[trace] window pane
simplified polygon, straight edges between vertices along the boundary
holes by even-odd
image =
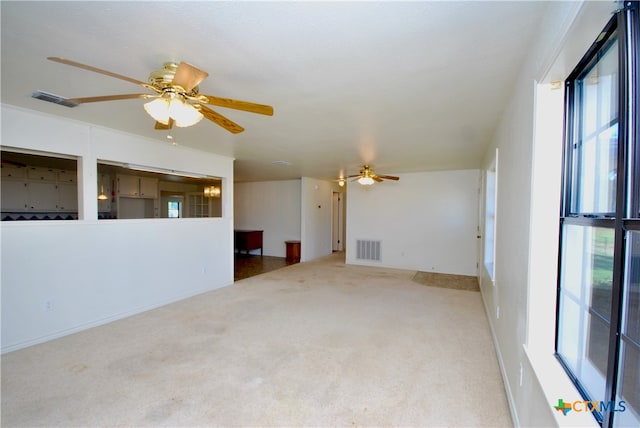
[[[581,108],[583,128],[582,135],[586,136],[597,133],[600,129],[605,128],[613,121],[617,121],[618,113],[618,42],[613,40],[599,56],[595,64],[584,77],[576,81],[581,89]],[[615,33],[612,37],[616,37]]]
[[[628,238],[628,246],[627,265],[626,280],[624,294],[623,329],[623,333],[636,343],[640,344],[640,232],[630,232]]]
[[[577,213],[615,213],[615,197],[617,172],[617,142],[618,138],[617,123],[592,138],[584,142],[579,150],[580,154],[579,160],[580,165],[578,181],[579,187]]]
[[[631,343],[623,340],[621,352],[621,361],[619,381],[617,401],[619,402],[624,401],[625,411],[617,414],[614,417],[615,426],[625,427],[636,426],[640,426],[640,376],[639,372],[640,362],[640,351],[638,347]]]
[[[574,146],[574,184],[572,213],[615,213],[615,193],[617,177],[618,124],[618,91],[617,42],[610,44],[606,51],[584,77],[576,81],[576,99],[579,105],[577,113],[578,126]]]
[[[494,258],[495,250],[495,238],[497,190],[498,149],[496,149],[495,156],[489,168],[486,172],[485,189],[485,228],[484,233],[485,237],[484,256],[484,264],[491,279],[494,280],[495,272]]]
[[[640,303],[640,232],[630,232],[627,241],[628,246],[627,250],[626,275],[623,293],[623,317],[622,332],[621,365],[619,371],[618,400],[625,401],[627,410],[614,416],[615,426],[640,426]]]
[[[603,398],[605,393],[605,379],[607,371],[609,332],[613,270],[614,229],[567,225],[563,228],[561,281],[560,286],[560,307],[558,331],[558,352],[563,358],[573,373],[577,377],[593,399],[598,400]]]

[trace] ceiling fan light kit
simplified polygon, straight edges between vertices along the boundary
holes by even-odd
[[[373,178],[369,177],[361,177],[357,180],[359,184],[364,185],[372,185],[374,182]]]
[[[144,104],[144,108],[151,117],[164,125],[169,125],[171,118],[175,121],[176,126],[181,127],[186,127],[193,126],[201,120],[204,116],[194,106],[189,103],[180,95],[172,94],[168,96],[166,95]]]
[[[206,106],[207,104],[271,116],[273,112],[273,107],[254,103],[199,94],[198,84],[207,77],[208,73],[185,62],[176,63],[170,62],[165,63],[161,69],[151,72],[147,83],[129,77],[63,58],[48,56],[48,60],[94,72],[129,82],[155,92],[155,94],[125,94],[66,99],[41,92],[34,93],[32,97],[70,107],[85,103],[141,98],[145,99],[154,98],[153,100],[144,104],[144,109],[156,122],[155,129],[164,130],[171,129],[174,123],[179,127],[188,127],[197,124],[204,117],[231,132],[236,133],[242,132],[244,128]]]

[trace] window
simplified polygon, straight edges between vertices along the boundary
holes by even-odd
[[[167,202],[168,206],[167,208],[168,210],[168,218],[177,218],[181,217],[181,202],[177,201],[169,201]]]
[[[615,15],[566,81],[564,180],[562,206],[560,216],[560,242],[556,345],[556,355],[586,400],[596,403],[590,410],[598,422],[605,427],[640,426],[640,312],[639,308],[640,264],[639,168],[638,117],[638,3],[628,1],[626,7]]]
[[[2,221],[43,220],[78,220],[78,210],[77,159],[54,154],[37,154],[2,150],[1,155],[2,160],[1,201]]]
[[[494,264],[495,256],[495,233],[497,202],[498,166],[498,149],[496,149],[495,157],[485,174],[485,225],[484,262],[485,267],[491,279],[495,283],[495,268]]]
[[[140,166],[107,161],[100,161],[97,166],[98,177],[98,218],[102,220],[113,219],[169,218],[210,217],[222,217],[222,182],[220,178]],[[197,204],[193,203],[197,199]]]

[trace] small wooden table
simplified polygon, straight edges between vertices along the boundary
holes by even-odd
[[[300,262],[300,241],[294,240],[285,241],[286,247],[286,263],[296,263]]]
[[[260,255],[263,255],[263,230],[234,230],[235,238],[235,247],[238,252],[245,251],[246,254],[249,254],[249,252],[256,249],[260,249]]]

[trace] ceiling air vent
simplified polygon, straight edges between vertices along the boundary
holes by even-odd
[[[67,99],[57,95],[41,91],[38,90],[32,94],[32,97],[38,99],[45,101],[54,103],[68,107],[76,107],[78,104],[68,101]]]

